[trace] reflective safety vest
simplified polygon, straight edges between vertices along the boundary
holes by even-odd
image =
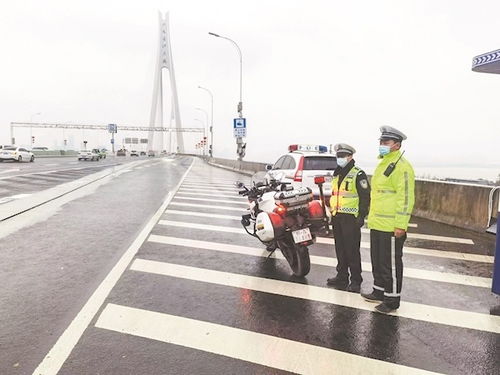
[[[340,176],[338,175],[333,178],[332,183],[332,194],[330,200],[330,208],[332,215],[336,215],[336,213],[344,213],[353,214],[356,218],[359,213],[359,198],[356,183],[357,176],[361,169],[355,166],[351,168],[351,169],[341,182],[340,188],[338,183]]]
[[[368,228],[388,232],[393,232],[395,228],[407,230],[408,225],[414,204],[415,196],[414,192],[415,184],[414,172],[412,166],[404,157],[400,159],[392,173],[388,177],[383,174],[391,162],[395,163],[399,158],[402,153],[398,150],[390,153],[382,158],[373,175],[371,181],[371,195],[370,208],[368,218]]]

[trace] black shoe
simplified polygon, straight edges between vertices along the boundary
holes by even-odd
[[[368,294],[366,293],[361,293],[361,295],[366,301],[374,303],[383,301],[383,292],[374,290],[374,291]]]
[[[360,293],[360,283],[355,282],[351,282],[347,288],[348,293],[349,292],[356,293]]]
[[[398,309],[398,307],[392,306],[383,302],[375,307],[375,310],[380,313],[387,314],[388,314]]]
[[[333,286],[336,287],[346,288],[348,284],[348,280],[344,278],[342,278],[337,275],[337,276],[327,279],[327,285]]]

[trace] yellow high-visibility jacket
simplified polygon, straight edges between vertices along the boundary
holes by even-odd
[[[414,205],[415,195],[414,191],[415,187],[415,180],[413,166],[403,157],[400,159],[391,175],[387,178],[383,173],[391,162],[395,163],[402,153],[398,150],[390,153],[381,158],[381,160],[374,173],[371,182],[371,200],[368,218],[368,228],[388,232],[393,232],[395,228],[407,230],[410,218]]]

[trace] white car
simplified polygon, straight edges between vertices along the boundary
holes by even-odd
[[[35,158],[32,152],[23,147],[9,146],[4,146],[0,151],[0,161],[9,160],[20,162],[24,161],[29,162],[34,162]]]
[[[133,156],[135,156],[139,157],[139,152],[135,150],[131,150],[130,154],[131,158]]]
[[[100,158],[99,154],[92,150],[80,150],[78,154],[78,160],[89,160],[94,161],[94,160],[98,161]]]
[[[272,165],[267,166],[267,172],[264,178],[268,181],[272,179],[284,182],[289,182],[295,187],[300,187],[305,186],[311,188],[315,199],[319,199],[319,188],[314,182],[314,176],[325,176],[325,182],[323,185],[323,191],[328,205],[331,194],[331,182],[333,173],[337,166],[336,156],[328,152],[327,146],[311,145],[289,145],[289,153],[283,155]]]

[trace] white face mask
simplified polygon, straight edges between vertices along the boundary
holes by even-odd
[[[347,157],[341,158],[337,157],[337,162],[338,166],[342,168],[346,166],[348,164],[348,160]]]

